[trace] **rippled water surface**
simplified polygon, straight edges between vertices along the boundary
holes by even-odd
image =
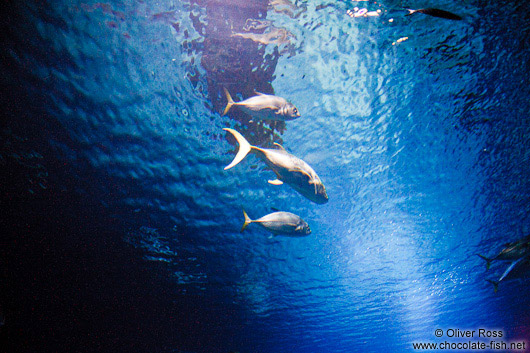
[[[443,342],[433,334],[436,329],[502,329],[505,341],[530,341],[529,285],[523,268],[520,278],[501,282],[497,294],[485,279],[497,280],[510,262],[496,262],[488,272],[478,253],[493,257],[505,244],[530,234],[530,98],[529,79],[530,8],[526,2],[444,1],[431,2],[359,1],[230,0],[150,1],[118,2],[67,1],[11,3],[2,24],[6,36],[2,51],[5,120],[2,132],[1,162],[17,171],[16,180],[7,178],[6,200],[23,200],[26,208],[13,211],[21,218],[6,219],[7,228],[20,229],[28,206],[46,204],[31,211],[52,215],[56,203],[45,204],[49,193],[79,196],[102,208],[105,219],[92,219],[86,208],[71,209],[69,222],[89,222],[109,230],[115,242],[97,232],[90,234],[89,246],[112,253],[113,243],[135,251],[141,271],[155,270],[168,285],[172,303],[186,303],[187,312],[172,311],[158,321],[156,316],[130,321],[127,316],[98,314],[101,321],[110,320],[131,334],[142,331],[143,342],[136,350],[175,352],[411,352],[413,342]],[[330,202],[316,205],[288,187],[267,184],[275,176],[256,156],[250,156],[228,172],[222,169],[232,160],[236,148],[223,130],[227,126],[242,132],[252,144],[270,148],[275,141],[311,165],[325,184]],[[287,122],[258,122],[233,107],[226,117],[220,115],[227,101],[222,90],[226,87],[237,102],[259,91],[285,97],[298,107],[303,117]],[[298,214],[310,224],[313,234],[302,238],[272,237],[254,223],[242,234],[243,208],[255,219],[276,208]],[[455,21],[418,13],[407,17],[406,7],[434,7],[457,13],[464,19]],[[120,302],[120,296],[105,285],[73,291]],[[133,338],[120,338],[120,329],[106,337],[122,350]],[[141,327],[161,325],[166,346],[156,346],[157,335]],[[67,329],[77,327],[75,314],[54,339],[76,336]],[[6,309],[6,326],[22,325],[17,314]],[[47,246],[58,247],[67,236],[59,230]],[[102,283],[119,281],[106,278],[105,258],[97,269]],[[54,261],[54,266],[67,266],[85,261],[72,256],[68,261]],[[354,17],[362,8],[378,16]],[[169,316],[178,326],[164,325]],[[154,289],[147,297],[159,296]]]

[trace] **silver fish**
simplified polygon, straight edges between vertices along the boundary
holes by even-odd
[[[462,17],[453,13],[444,10],[433,8],[425,8],[421,9],[415,9],[417,10],[410,9],[406,9],[410,12],[405,16],[409,16],[415,13],[421,13],[432,16],[442,18],[453,20],[462,20]]]
[[[280,211],[268,214],[256,220],[251,219],[243,209],[245,220],[240,232],[243,232],[249,224],[256,223],[276,235],[281,235],[294,237],[305,236],[309,235],[311,233],[311,229],[305,221],[293,213]]]
[[[504,281],[514,279],[527,277],[530,273],[530,256],[525,256],[511,263],[509,267],[505,271],[500,278],[496,281],[490,280],[486,280],[494,286],[494,292],[497,292],[500,281]]]
[[[250,33],[235,33],[230,36],[233,37],[239,37],[251,40],[258,43],[266,45],[271,44],[282,45],[280,44],[290,43],[290,38],[294,37],[290,32],[283,28],[279,28],[271,27],[270,31],[266,32],[262,34]]]
[[[487,262],[486,266],[489,270],[492,261],[497,260],[517,260],[525,256],[530,254],[530,235],[517,241],[506,244],[504,249],[501,250],[495,257],[491,258],[486,257],[479,254],[477,255]]]
[[[323,204],[328,202],[328,196],[325,188],[322,182],[314,170],[304,161],[290,154],[280,145],[275,143],[278,149],[269,149],[261,148],[250,145],[246,139],[238,131],[228,128],[222,129],[230,132],[236,139],[239,144],[239,149],[233,161],[223,169],[227,170],[233,167],[243,160],[246,155],[250,152],[257,154],[277,176],[277,180],[269,180],[268,182],[273,185],[281,185],[285,182],[305,197],[318,204]]]
[[[239,102],[234,102],[227,89],[223,88],[228,102],[224,110],[223,115],[226,115],[232,106],[237,106],[246,113],[257,119],[264,120],[281,120],[279,121],[292,120],[301,116],[297,108],[291,103],[281,97],[256,92],[257,95]]]

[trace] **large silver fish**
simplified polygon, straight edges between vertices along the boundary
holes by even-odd
[[[238,131],[228,128],[223,128],[234,136],[239,144],[239,149],[234,159],[228,166],[223,169],[227,170],[233,167],[243,160],[246,155],[250,152],[257,154],[277,176],[277,180],[269,180],[268,182],[273,185],[281,185],[285,182],[305,197],[318,204],[325,204],[328,200],[326,190],[322,182],[314,170],[304,161],[287,152],[282,146],[276,143],[277,149],[269,149],[261,148],[250,145],[246,139]]]
[[[311,229],[305,221],[293,213],[280,211],[268,214],[256,220],[252,220],[243,209],[245,220],[240,232],[243,232],[249,224],[256,223],[276,235],[281,235],[294,237],[305,236],[309,235],[311,233]]]
[[[497,260],[517,260],[527,255],[530,255],[530,235],[517,241],[506,244],[504,249],[501,250],[495,257],[491,258],[486,257],[479,254],[477,255],[487,262],[486,266],[489,270],[492,261]]]
[[[292,120],[301,116],[297,108],[291,103],[281,97],[256,92],[257,95],[239,102],[234,102],[227,89],[223,88],[228,102],[224,110],[223,115],[226,115],[232,106],[238,106],[243,111],[256,119],[263,120],[277,120],[281,121]]]

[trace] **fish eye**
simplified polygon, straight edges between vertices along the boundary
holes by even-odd
[[[298,111],[296,107],[293,109],[294,114],[295,113],[299,112]]]

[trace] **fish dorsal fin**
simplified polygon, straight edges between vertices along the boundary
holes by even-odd
[[[259,96],[263,96],[268,94],[266,94],[262,93],[255,90],[254,89],[254,93]]]
[[[271,210],[275,212],[280,212],[280,210],[274,207],[271,207]]]
[[[286,151],[286,150],[283,146],[278,143],[274,142],[273,145],[277,147],[277,148],[281,150]]]

